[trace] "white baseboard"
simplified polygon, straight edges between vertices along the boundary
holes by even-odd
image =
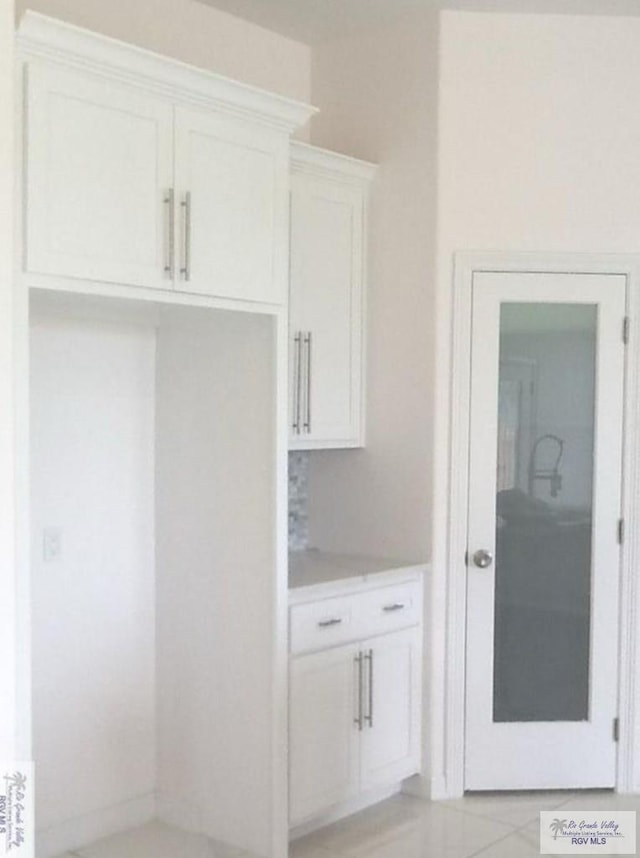
[[[432,784],[431,779],[422,775],[414,775],[403,782],[402,787],[403,794],[409,795],[426,800],[431,800],[432,796]]]
[[[433,776],[430,781],[430,799],[434,801],[459,798],[462,795],[452,794],[448,789],[447,782],[443,774],[437,776]]]
[[[374,790],[362,794],[350,801],[336,805],[328,812],[290,829],[289,836],[290,842],[340,820],[357,812],[399,793],[402,787],[402,783],[397,783],[392,786]]]
[[[36,858],[55,858],[63,853],[71,851],[100,839],[146,823],[155,818],[156,812],[155,793],[150,793],[113,806],[58,823],[45,829],[36,830]]]

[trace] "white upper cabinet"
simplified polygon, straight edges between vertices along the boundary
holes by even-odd
[[[277,230],[287,223],[288,160],[279,135],[259,130],[249,125],[231,122],[200,111],[180,109],[176,112],[176,189],[180,212],[180,258],[177,285],[183,291],[227,296],[235,298],[279,303],[284,301],[277,269],[286,270],[286,255],[276,240]]]
[[[27,94],[27,135],[26,264],[30,272],[143,286],[167,287],[163,266],[166,224],[163,218],[163,196],[171,186],[173,171],[172,131],[173,113],[171,105],[110,81],[49,65],[34,63],[28,67]]]
[[[290,280],[290,448],[295,449],[356,447],[364,444],[364,317],[366,262],[366,232],[368,187],[374,171],[373,165],[295,143],[292,147]]]
[[[311,116],[311,108],[62,23],[28,11],[18,33],[19,54],[25,66],[25,271],[43,285],[65,287],[70,279],[173,290],[249,302],[287,304],[289,149],[291,132]]]

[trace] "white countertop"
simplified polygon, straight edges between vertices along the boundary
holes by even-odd
[[[294,551],[289,553],[289,584],[290,602],[304,601],[308,599],[331,595],[338,589],[344,591],[372,585],[383,585],[388,581],[408,580],[425,573],[428,567],[426,563],[401,561],[363,556],[334,554],[313,549],[302,551]]]

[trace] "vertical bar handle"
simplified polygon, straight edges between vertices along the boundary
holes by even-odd
[[[168,278],[172,280],[174,276],[175,254],[175,208],[174,204],[175,196],[174,188],[168,188],[164,196],[163,201],[166,213],[165,221],[166,227],[168,233],[165,238],[165,258],[164,271]]]
[[[357,712],[353,722],[357,725],[359,731],[363,731],[363,657],[362,653],[358,653],[354,658],[357,671]]]
[[[302,361],[302,337],[301,332],[297,332],[294,337],[294,349],[293,356],[294,364],[293,383],[294,387],[293,394],[293,416],[292,427],[294,434],[299,435],[300,431],[301,389],[302,384],[301,379],[301,375],[302,369],[301,365]]]
[[[183,263],[180,272],[186,282],[189,282],[191,278],[191,192],[187,191],[181,203],[183,218]]]
[[[368,723],[369,727],[373,729],[373,650],[369,649],[365,655],[364,660],[368,665],[368,703],[367,712],[364,717],[364,721]]]
[[[311,417],[311,397],[312,383],[311,379],[312,371],[312,332],[307,332],[304,336],[304,342],[306,349],[306,389],[305,408],[306,414],[304,424],[304,428],[307,433],[311,433],[312,428]]]

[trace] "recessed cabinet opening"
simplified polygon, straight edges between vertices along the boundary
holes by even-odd
[[[181,838],[177,858],[215,855],[210,840],[261,855],[271,854],[272,809],[268,800],[272,782],[274,609],[276,476],[275,407],[276,322],[269,316],[35,292],[32,297],[30,347],[31,519],[34,743],[37,782],[38,858],[51,858],[122,831],[122,854],[172,858],[171,839],[174,829],[192,831],[192,855]]]

